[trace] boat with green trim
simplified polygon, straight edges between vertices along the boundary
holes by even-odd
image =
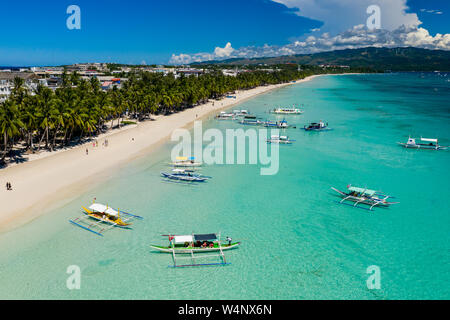
[[[171,253],[174,264],[168,267],[184,267],[207,266],[228,265],[224,253],[224,251],[236,248],[240,245],[240,242],[233,242],[230,237],[226,237],[226,242],[222,242],[220,239],[220,233],[218,237],[214,232],[210,234],[175,235],[162,235],[168,237],[169,241],[169,246],[153,245],[149,246],[154,250],[164,253]],[[213,263],[198,263],[196,259],[203,258],[210,258],[212,257],[219,257],[221,261]],[[177,259],[191,259],[191,264],[177,264]],[[188,258],[185,256],[177,257],[177,254],[189,254]],[[209,254],[216,251],[219,254]],[[205,253],[205,255],[198,255],[198,253]]]

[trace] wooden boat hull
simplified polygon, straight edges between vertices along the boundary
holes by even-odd
[[[220,247],[208,248],[210,247],[204,248],[200,248],[196,247],[194,248],[176,247],[173,249],[172,247],[159,246],[155,245],[150,245],[150,248],[165,253],[172,253],[174,249],[175,251],[176,254],[189,254],[194,253],[209,252],[216,252],[220,251]],[[230,245],[226,244],[221,246],[222,251],[230,250],[236,248],[242,243],[239,242],[235,242],[237,243],[233,243]]]

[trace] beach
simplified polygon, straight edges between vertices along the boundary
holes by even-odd
[[[5,231],[17,227],[34,219],[44,212],[63,205],[76,195],[83,192],[87,187],[105,180],[114,172],[129,161],[152,151],[157,146],[167,140],[175,129],[192,126],[195,120],[200,120],[213,114],[261,94],[279,88],[314,79],[316,75],[294,82],[265,86],[243,91],[239,91],[235,94],[236,98],[226,98],[201,105],[167,116],[156,116],[153,121],[147,121],[112,131],[97,137],[98,146],[94,146],[92,141],[73,148],[52,153],[48,152],[30,156],[29,161],[8,167],[0,170],[0,184],[1,182],[0,200],[2,207],[0,214],[0,231]],[[12,191],[7,191],[5,186],[8,181],[12,184]],[[108,146],[104,145],[106,139]]]

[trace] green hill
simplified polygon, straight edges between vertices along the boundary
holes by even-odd
[[[340,50],[310,54],[303,54],[286,56],[245,59],[238,58],[221,61],[212,61],[204,62],[201,64],[243,65],[250,65],[265,64],[270,65],[291,63],[305,65],[320,65],[324,64],[333,65],[346,65],[352,67],[356,67],[371,68],[376,70],[409,71],[450,71],[450,51],[438,50],[431,50],[411,47],[397,48],[384,48],[368,47],[366,48]]]

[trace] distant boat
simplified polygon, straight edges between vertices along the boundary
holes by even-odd
[[[290,140],[288,136],[272,135],[270,139],[267,139],[267,143],[285,144],[292,144],[293,141],[296,141],[294,140]]]
[[[202,164],[201,162],[197,162],[193,161],[196,159],[193,157],[177,157],[175,162],[169,163],[169,165],[171,165],[175,167],[197,167],[202,166]]]
[[[421,142],[427,142],[425,143],[416,143],[416,139],[409,137],[407,142],[405,143],[398,142],[398,144],[406,148],[424,149],[437,150],[445,150],[449,148],[446,146],[439,146],[438,139],[420,138]]]
[[[215,118],[219,120],[235,120],[236,115],[233,113],[220,112]]]
[[[265,123],[262,121],[257,119],[257,117],[252,115],[247,115],[238,123],[245,125],[262,125]]]
[[[284,114],[288,115],[297,114],[301,114],[305,112],[297,108],[277,108],[272,110],[271,109],[270,113],[277,114]]]
[[[264,124],[265,127],[273,127],[281,129],[286,129],[290,127],[285,119],[281,121],[266,121]]]
[[[350,185],[347,186],[348,192],[341,191],[337,189],[332,187],[331,189],[337,192],[343,199],[339,202],[344,204],[344,201],[350,201],[355,202],[354,207],[355,207],[359,204],[364,204],[369,205],[371,210],[376,206],[380,206],[387,207],[393,204],[397,204],[400,202],[390,202],[386,201],[390,198],[394,198],[392,196],[386,195],[374,190],[371,190],[366,188],[354,187]]]
[[[323,121],[321,121],[317,123],[314,122],[309,124],[310,125],[304,126],[303,130],[308,131],[327,131],[332,129],[328,128],[328,123],[325,124]]]

